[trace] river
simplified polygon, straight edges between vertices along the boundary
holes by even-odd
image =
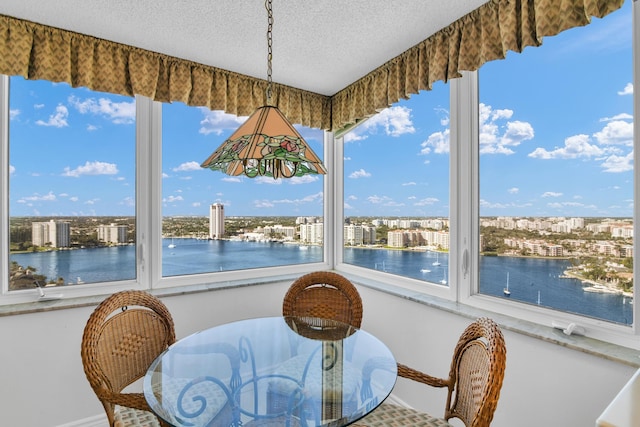
[[[632,324],[632,298],[616,294],[589,292],[583,290],[586,286],[580,280],[560,277],[570,264],[567,260],[501,257],[480,257],[480,291],[485,294],[543,306],[623,324]],[[277,243],[216,240],[175,239],[176,248],[167,249],[168,241],[163,246],[163,276],[170,276],[306,263],[322,261],[322,247]],[[25,267],[33,266],[39,274],[46,275],[49,279],[64,278],[66,282],[80,282],[89,283],[133,279],[135,275],[135,245],[106,248],[11,254],[9,259]],[[375,249],[344,248],[344,259],[346,263],[436,283],[448,280],[448,254],[444,253]],[[505,296],[503,292],[509,274],[510,297]]]

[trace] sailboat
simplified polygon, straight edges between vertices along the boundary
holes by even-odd
[[[443,269],[443,279],[441,280],[440,281],[441,284],[445,285],[447,284],[446,275],[446,269]]]
[[[540,299],[540,292],[538,289],[537,304],[538,305],[540,305],[541,300]]]
[[[173,241],[173,236],[171,242],[168,246],[168,248],[175,248],[176,246]]]
[[[504,295],[509,296],[510,296],[511,293],[509,289],[509,272],[507,272],[507,277],[506,286],[503,290]]]
[[[431,264],[434,266],[439,266],[442,264],[438,261],[439,257],[439,253],[437,252],[436,252],[436,261]]]

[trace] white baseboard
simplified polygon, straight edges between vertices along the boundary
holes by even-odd
[[[392,393],[392,394],[389,395],[385,401],[386,402],[392,404],[409,408],[411,408],[411,406],[397,396]]]
[[[108,427],[108,422],[106,414],[103,414],[94,416],[59,425],[56,427]]]

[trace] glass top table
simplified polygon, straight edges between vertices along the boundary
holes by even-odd
[[[149,368],[143,382],[144,396],[155,414],[173,426],[245,427],[260,426],[320,426],[335,427],[349,425],[376,408],[392,392],[397,376],[397,366],[393,354],[380,340],[365,331],[340,322],[312,317],[269,317],[243,320],[221,325],[195,333],[178,341],[159,356]]]

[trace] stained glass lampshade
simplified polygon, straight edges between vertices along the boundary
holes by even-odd
[[[288,178],[310,174],[326,174],[326,170],[321,161],[296,130],[287,120],[278,108],[274,106],[264,106],[259,108],[214,152],[200,165],[204,168],[221,171],[230,175],[235,176],[243,174],[249,177],[264,176],[279,178]]]

